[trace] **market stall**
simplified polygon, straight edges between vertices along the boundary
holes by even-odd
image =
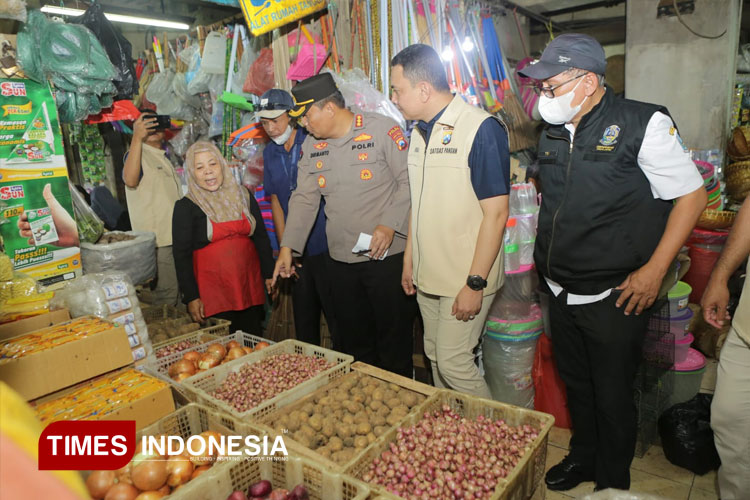
[[[564,389],[551,354],[548,298],[541,292],[534,257],[540,202],[533,166],[539,132],[538,97],[517,72],[533,59],[522,12],[490,1],[407,0],[213,1],[222,5],[222,17],[180,28],[150,28],[128,37],[107,17],[107,7],[95,2],[77,15],[25,8],[24,2],[11,2],[18,30],[2,41],[2,119],[0,133],[0,382],[26,400],[42,425],[65,420],[135,420],[138,437],[169,435],[205,442],[223,435],[283,440],[288,453],[272,452],[263,460],[232,460],[214,453],[139,454],[122,469],[86,471],[82,476],[89,495],[96,499],[207,498],[219,500],[276,499],[543,499],[547,446],[552,426],[571,427]],[[165,136],[162,159],[173,167],[178,199],[188,193],[187,149],[201,139],[217,145],[235,180],[255,195],[274,251],[279,248],[264,179],[263,151],[269,139],[255,114],[262,94],[272,88],[291,89],[298,81],[329,71],[349,105],[390,117],[411,134],[412,126],[390,100],[390,59],[414,42],[432,45],[442,57],[452,92],[507,124],[511,158],[510,214],[503,238],[505,283],[493,301],[476,358],[493,397],[492,401],[430,386],[429,363],[418,340],[415,349],[416,381],[383,371],[332,349],[331,335],[323,334],[320,347],[295,340],[289,299],[267,297],[265,332],[234,331],[229,321],[212,316],[199,321],[181,305],[151,303],[165,234],[131,228],[124,169],[137,118],[153,114]],[[690,151],[708,195],[708,204],[676,264],[667,296],[650,322],[634,398],[638,411],[638,457],[657,441],[657,418],[673,405],[689,401],[699,392],[708,359],[717,357],[726,334],[700,322],[700,298],[750,184],[750,138],[746,86],[738,85],[736,125],[726,148]]]

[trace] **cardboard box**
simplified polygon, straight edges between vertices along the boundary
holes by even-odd
[[[135,420],[137,431],[176,411],[175,405],[170,385],[160,380],[164,387],[133,402],[118,407],[113,411],[102,416],[99,420]],[[133,367],[125,367],[83,382],[31,402],[32,408],[42,404],[67,395],[85,385],[100,379],[128,369]],[[53,421],[47,421],[42,424],[47,425]],[[149,377],[153,376],[143,373]]]
[[[67,309],[60,309],[36,316],[7,323],[0,325],[0,340],[4,340],[67,321],[71,319]]]
[[[124,327],[112,327],[111,329],[100,332],[91,336],[18,358],[0,362],[0,378],[27,400],[35,399],[132,363],[133,359],[129,342]],[[34,332],[42,333],[43,329]]]

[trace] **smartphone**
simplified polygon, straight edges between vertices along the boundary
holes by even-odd
[[[156,130],[165,130],[171,128],[171,119],[170,115],[146,114],[146,118],[156,118]]]

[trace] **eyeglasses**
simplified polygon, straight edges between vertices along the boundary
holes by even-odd
[[[542,95],[542,94],[546,97],[551,99],[555,97],[554,93],[556,89],[586,75],[588,73],[583,73],[568,80],[560,84],[549,87],[544,87],[540,85],[536,85],[532,87],[534,91],[537,95]]]

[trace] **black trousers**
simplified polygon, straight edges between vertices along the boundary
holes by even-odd
[[[570,457],[594,468],[597,487],[630,489],[630,466],[634,455],[637,432],[637,417],[634,399],[634,381],[642,356],[642,348],[648,325],[648,313],[624,315],[624,306],[618,309],[614,306],[620,293],[615,291],[611,296],[597,303],[584,305],[566,305],[564,292],[558,297],[550,296],[550,318],[553,332],[552,337],[553,349],[559,372],[566,386],[568,403],[573,427],[570,448]]]
[[[236,311],[227,311],[215,314],[213,317],[231,321],[230,330],[230,334],[239,330],[243,332],[258,336],[263,336],[263,332],[262,323],[265,318],[265,309],[262,304],[257,306],[252,306],[244,310]]]
[[[335,317],[333,313],[333,304],[329,266],[330,259],[327,253],[304,257],[301,262],[302,266],[297,268],[298,278],[293,285],[292,290],[293,311],[296,339],[310,344],[320,345],[320,323],[321,311],[325,315],[329,330],[334,339],[336,326]]]
[[[388,257],[382,261],[374,261],[352,264],[344,263],[330,259],[331,276],[337,332],[334,342],[334,348],[353,356],[355,360],[364,362],[412,378],[413,326],[417,310],[415,298],[405,295],[400,283],[403,258],[402,253]]]

